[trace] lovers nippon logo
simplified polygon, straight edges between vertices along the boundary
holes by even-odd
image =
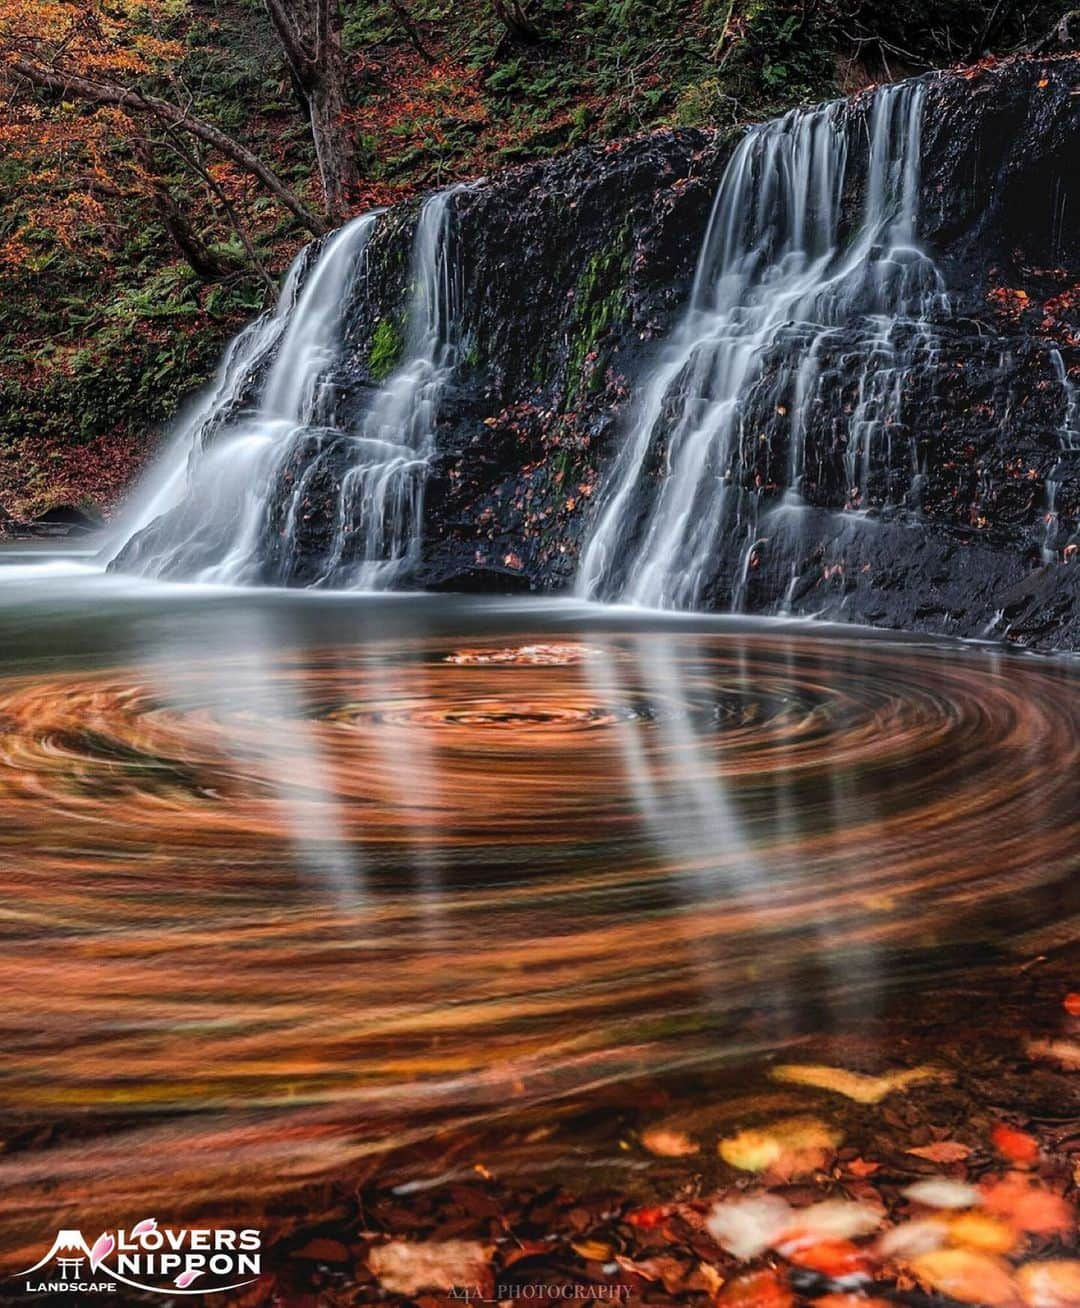
[[[261,1237],[258,1229],[196,1229],[160,1227],[155,1219],[147,1217],[128,1229],[102,1232],[91,1246],[78,1229],[60,1229],[49,1251],[38,1262],[18,1274],[28,1292],[87,1294],[116,1292],[121,1284],[147,1292],[165,1294],[207,1294],[239,1288],[257,1279],[261,1270]]]

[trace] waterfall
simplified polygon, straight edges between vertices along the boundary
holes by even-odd
[[[584,597],[622,600],[655,607],[694,608],[715,581],[723,541],[746,540],[729,599],[738,608],[765,490],[750,477],[758,447],[782,431],[788,439],[786,506],[802,504],[808,427],[828,414],[834,444],[842,449],[850,511],[866,510],[876,463],[892,459],[903,385],[911,369],[934,353],[929,314],[944,307],[942,278],[916,241],[921,116],[926,84],[915,80],[877,90],[870,108],[867,149],[861,159],[843,103],[794,112],[748,131],[736,149],[720,182],[685,316],[645,383],[630,431],[615,462],[579,567],[577,589]],[[856,159],[865,166],[863,207],[851,231],[845,230],[843,197],[854,176]],[[851,402],[836,403],[842,386]]]
[[[413,292],[408,314],[408,335],[403,360],[382,386],[354,441],[354,459],[341,481],[332,549],[319,581],[346,581],[362,589],[386,590],[406,576],[418,560],[422,529],[424,491],[434,440],[439,401],[458,361],[461,300],[459,261],[454,257],[451,216],[454,196],[464,187],[458,186],[431,196],[422,209],[414,242],[411,273]]]
[[[401,579],[417,557],[427,465],[432,451],[438,399],[456,361],[457,281],[451,247],[453,188],[430,197],[422,207],[412,251],[406,344],[400,364],[374,393],[358,420],[341,417],[335,371],[343,366],[345,314],[363,279],[365,252],[379,213],[358,217],[331,236],[315,260],[304,251],[286,276],[278,306],[234,339],[213,384],[181,429],[160,469],[139,496],[112,566],[146,575],[214,583],[251,584],[270,579],[289,581],[304,549],[297,547],[306,522],[307,491],[323,477],[340,486],[335,520],[311,581],[381,590]]]

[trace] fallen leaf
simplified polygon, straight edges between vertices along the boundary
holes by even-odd
[[[1029,1040],[1025,1047],[1027,1053],[1032,1058],[1057,1062],[1071,1070],[1080,1070],[1080,1044],[1064,1040],[1040,1040]]]
[[[1066,1012],[1071,1016],[1080,1016],[1080,992],[1070,992],[1064,997],[1063,1006]]]
[[[794,1296],[782,1276],[776,1270],[768,1269],[742,1275],[733,1279],[723,1287],[715,1302],[725,1308],[794,1308]]]
[[[778,1196],[763,1194],[725,1200],[715,1205],[707,1217],[705,1224],[707,1230],[720,1246],[740,1260],[747,1261],[757,1256],[771,1246],[791,1224],[795,1212],[786,1201]]]
[[[936,1177],[917,1182],[905,1188],[902,1193],[907,1197],[926,1206],[942,1209],[957,1209],[970,1207],[977,1203],[981,1197],[979,1189],[969,1184],[942,1177]]]
[[[801,1209],[792,1210],[789,1225],[781,1234],[776,1246],[785,1256],[802,1245],[826,1241],[845,1240],[875,1232],[880,1226],[883,1219],[883,1210],[856,1201],[835,1199],[823,1201]]]
[[[841,1094],[859,1103],[870,1104],[879,1102],[891,1093],[902,1090],[915,1083],[942,1079],[945,1074],[941,1069],[926,1067],[902,1070],[878,1076],[874,1076],[825,1065],[797,1065],[783,1064],[770,1069],[773,1079],[784,1082],[805,1085]]]
[[[385,1289],[393,1293],[412,1295],[425,1289],[447,1292],[458,1287],[472,1287],[483,1283],[487,1276],[489,1264],[489,1251],[477,1241],[452,1240],[431,1243],[395,1241],[373,1247],[368,1253],[368,1265]]]
[[[958,1142],[945,1140],[933,1143],[928,1145],[909,1148],[906,1153],[940,1164],[945,1164],[962,1161],[970,1156],[971,1150],[966,1146]]]
[[[868,1253],[848,1240],[830,1240],[802,1247],[787,1255],[789,1261],[797,1266],[837,1280],[856,1277],[869,1278],[871,1263]]]
[[[1026,1164],[1035,1161],[1039,1154],[1039,1143],[1030,1135],[1005,1123],[998,1123],[992,1129],[991,1138],[997,1152],[1010,1161],[1017,1164]]]
[[[860,1158],[856,1158],[845,1164],[845,1169],[848,1174],[860,1179],[865,1179],[880,1170],[881,1164]]]
[[[907,1261],[942,1247],[946,1242],[948,1229],[942,1219],[936,1217],[919,1219],[904,1223],[883,1234],[878,1241],[876,1247],[878,1254],[885,1259]]]
[[[922,1282],[932,1289],[965,1303],[977,1304],[995,1308],[1015,1302],[1016,1291],[1008,1266],[1000,1261],[985,1254],[958,1248],[947,1248],[924,1254],[912,1261],[912,1269]]]
[[[948,1239],[951,1244],[978,1249],[985,1253],[1002,1254],[1008,1253],[1018,1241],[1015,1228],[1003,1221],[979,1212],[967,1212],[952,1218],[948,1225]]]
[[[588,1261],[594,1261],[603,1262],[608,1260],[612,1252],[612,1245],[596,1240],[584,1240],[577,1242],[572,1242],[571,1246],[580,1256]]]
[[[811,1300],[815,1308],[894,1308],[889,1302],[878,1298],[868,1298],[856,1293],[847,1293],[839,1292],[825,1295]]]
[[[699,1153],[700,1145],[684,1132],[661,1126],[646,1129],[642,1134],[641,1141],[645,1149],[656,1156],[673,1158],[690,1156]]]
[[[1075,1221],[1073,1209],[1065,1199],[1031,1182],[1026,1174],[1013,1173],[982,1192],[981,1205],[991,1214],[1002,1217],[1020,1230],[1035,1234],[1052,1234],[1071,1230]]]
[[[1076,1308],[1080,1303],[1080,1262],[1075,1260],[1058,1259],[1027,1263],[1016,1272],[1016,1280],[1022,1301],[1030,1308]]]
[[[841,1133],[816,1118],[793,1118],[779,1121],[767,1127],[745,1129],[734,1136],[718,1141],[718,1152],[725,1162],[739,1170],[771,1173],[779,1179],[786,1180],[821,1168],[842,1138]]]
[[[687,1280],[687,1288],[692,1291],[699,1289],[707,1293],[711,1296],[715,1296],[724,1283],[724,1279],[715,1266],[705,1261],[700,1261],[696,1269]]]

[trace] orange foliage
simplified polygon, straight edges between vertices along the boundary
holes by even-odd
[[[26,234],[35,229],[48,231],[64,249],[93,248],[121,238],[109,229],[109,213],[115,199],[148,193],[149,179],[129,150],[136,129],[129,115],[114,106],[88,107],[84,101],[63,99],[43,106],[16,66],[27,66],[57,75],[131,84],[148,77],[167,78],[182,52],[180,43],[161,34],[169,15],[164,0],[123,0],[108,5],[47,0],[0,0],[0,83],[7,101],[6,118],[0,126],[0,153],[26,161],[30,169],[23,182],[23,228],[0,245],[0,268],[12,269],[31,263],[35,255]]]

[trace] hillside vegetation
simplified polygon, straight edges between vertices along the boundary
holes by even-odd
[[[919,71],[1008,53],[1043,40],[1070,7],[1059,0],[988,5],[978,0],[917,0],[903,7],[839,0],[379,0],[367,4],[301,0],[287,8],[255,0],[121,0],[99,3],[5,0],[0,5],[0,73],[5,96],[0,128],[0,518],[28,519],[58,504],[80,504],[106,513],[152,450],[183,398],[210,375],[225,340],[271,300],[279,276],[303,243],[355,212],[521,161],[666,125],[731,125]]]

